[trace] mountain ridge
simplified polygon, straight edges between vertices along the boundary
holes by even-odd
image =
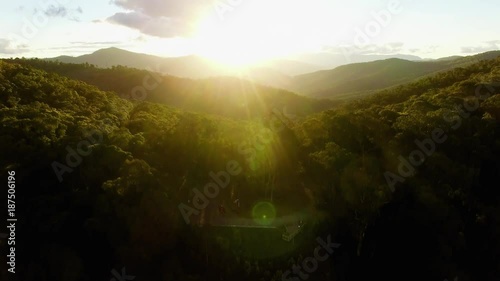
[[[337,98],[341,96],[348,97],[356,97],[360,94],[368,94],[388,87],[392,87],[444,71],[459,67],[463,67],[474,63],[483,60],[493,59],[500,56],[500,51],[492,51],[470,56],[453,59],[448,58],[431,61],[411,61],[395,58],[364,63],[358,63],[340,66],[334,69],[318,71],[313,73],[306,74],[293,77],[288,89],[303,95],[319,98]]]
[[[223,76],[235,76],[267,86],[285,89],[306,96],[316,98],[341,99],[350,99],[369,94],[382,89],[395,86],[456,67],[465,66],[481,60],[494,58],[500,55],[500,51],[491,51],[471,56],[452,56],[431,60],[424,60],[416,56],[406,55],[383,56],[388,58],[366,62],[358,62],[341,65],[331,69],[321,69],[319,65],[310,64],[295,60],[288,60],[278,59],[258,64],[243,70],[237,71],[219,66],[209,59],[194,55],[167,58],[146,54],[137,53],[114,47],[110,47],[77,57],[61,56],[46,60],[81,64],[86,63],[106,68],[118,65],[141,69],[145,69],[173,76],[195,79]],[[321,58],[322,53],[316,55]],[[411,57],[415,60],[407,60]]]

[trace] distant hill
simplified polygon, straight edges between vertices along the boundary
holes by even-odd
[[[419,61],[423,59],[417,56],[400,54],[388,55],[380,55],[372,54],[374,55],[360,54],[350,54],[347,49],[345,54],[332,53],[328,52],[310,53],[300,54],[290,57],[290,59],[319,66],[324,69],[332,69],[340,66],[345,65],[356,63],[370,62],[380,60],[395,58],[414,61]]]
[[[166,58],[145,54],[136,53],[116,48],[108,48],[99,50],[93,53],[76,57],[62,56],[46,60],[65,63],[82,64],[86,63],[102,68],[108,68],[119,65],[139,69],[147,69],[172,76],[197,79],[232,76],[251,81],[266,86],[280,88],[314,98],[343,99],[357,98],[385,88],[403,84],[430,75],[457,67],[464,67],[481,60],[493,59],[500,55],[500,51],[493,51],[468,57],[454,56],[433,60],[423,60],[419,57],[408,55],[347,55],[327,53],[303,54],[294,56],[289,59],[279,59],[254,65],[244,70],[236,71],[221,66],[205,58],[197,56],[189,56]],[[342,65],[332,69],[327,68],[335,65]]]
[[[190,56],[167,58],[145,54],[137,53],[116,48],[99,49],[93,53],[75,57],[63,56],[47,59],[50,61],[56,61],[64,63],[82,64],[86,63],[94,65],[101,68],[109,68],[118,65],[141,69],[150,69],[167,74],[183,77],[196,78],[200,78],[210,76],[215,74],[215,66],[209,61],[200,57],[194,56]]]
[[[437,59],[437,61],[449,61],[456,60],[464,57],[462,56],[448,56],[450,57],[445,57]]]
[[[205,78],[217,76],[234,76],[243,75],[247,79],[260,83],[276,87],[283,87],[289,84],[290,77],[334,68],[338,66],[353,63],[367,62],[384,59],[393,58],[397,58],[409,60],[422,60],[418,57],[409,55],[351,55],[347,57],[341,54],[326,53],[302,54],[282,59],[278,59],[256,64],[245,69],[244,74],[221,66],[210,60],[199,56],[185,56],[168,58],[151,55],[132,52],[117,48],[112,47],[98,50],[93,53],[76,57],[66,56],[62,56],[46,59],[52,61],[58,61],[64,63],[72,63],[81,64],[86,63],[95,65],[101,68],[107,68],[120,65],[140,69],[151,69],[169,75],[188,78]]]
[[[152,69],[156,71],[175,76],[189,78],[204,78],[216,76],[233,75],[238,74],[235,71],[221,66],[210,60],[202,57],[193,55],[189,56],[173,57],[168,58],[132,52],[113,47],[98,50],[93,53],[76,57],[62,56],[46,59],[52,61],[58,61],[64,63],[74,63],[79,64],[86,63],[95,65],[102,68],[107,68],[120,65],[140,69]],[[323,69],[322,67],[311,64],[290,60],[274,60],[266,63],[257,64],[251,67],[249,72],[253,72],[264,69],[268,72],[274,72],[278,75],[291,76],[298,75]]]
[[[307,63],[296,60],[275,59],[271,61],[260,64],[258,64],[259,67],[263,67],[273,69],[287,75],[294,76],[326,69],[329,68],[322,66],[318,64]]]
[[[458,59],[452,60],[450,62],[450,68],[459,67],[465,67],[478,62],[480,61],[487,60],[495,59],[500,56],[500,50],[496,50],[494,51],[490,51],[482,53],[475,55],[463,57],[459,57]]]
[[[117,48],[111,47],[113,48],[101,49],[92,53],[76,57],[66,56],[62,56],[46,59],[52,61],[59,61],[65,63],[72,63],[81,64],[86,63],[95,65],[99,67],[110,67],[120,65],[128,66],[138,68],[144,68],[151,67],[156,64],[161,58],[156,56],[131,52]]]
[[[292,78],[290,83],[286,88],[295,92],[308,96],[320,98],[351,98],[371,93],[384,88],[390,87],[411,81],[440,71],[444,71],[457,67],[463,67],[477,62],[483,60],[492,59],[500,56],[500,51],[493,51],[473,56],[465,57],[453,57],[430,61],[412,61],[400,59],[390,59],[364,63],[358,63],[341,66],[331,70],[320,71],[308,74],[297,76]]]

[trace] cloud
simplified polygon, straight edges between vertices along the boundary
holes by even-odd
[[[100,41],[90,42],[78,41],[74,41],[69,43],[75,45],[87,46],[104,45],[112,45],[119,44],[122,42],[116,41]]]
[[[364,54],[395,54],[400,53],[403,49],[404,43],[400,42],[394,42],[382,45],[378,45],[372,44],[374,45],[369,45],[365,48],[363,48]]]
[[[409,52],[413,54],[417,53],[420,54],[435,54],[436,52],[439,48],[439,46],[435,45],[431,45],[427,46],[424,46],[420,48],[412,48],[408,49]]]
[[[141,35],[136,38],[134,40],[138,42],[147,42],[147,38],[145,36]]]
[[[475,46],[467,46],[461,47],[461,52],[466,54],[470,54],[481,53],[489,51],[496,50],[500,49],[500,40],[491,40],[493,41],[488,41],[483,43],[483,44]]]
[[[484,43],[491,44],[498,44],[496,45],[500,44],[500,40],[490,40],[492,41],[487,41]]]
[[[191,25],[175,18],[161,17],[153,17],[137,12],[131,12],[127,13],[117,13],[107,19],[108,22],[125,26],[138,30],[145,34],[159,37],[170,38],[168,37],[184,36],[189,34],[191,30]]]
[[[61,51],[65,52],[69,51],[75,54],[88,54],[90,50],[92,52],[98,49],[113,47],[121,47],[125,45],[130,42],[110,41],[95,41],[91,42],[77,41],[73,41],[68,43],[71,45],[53,46],[49,48],[39,49],[39,51],[54,53],[55,50],[58,54],[62,52]]]
[[[193,30],[192,21],[197,18],[202,13],[214,7],[215,0],[117,0],[112,0],[113,4],[126,10],[126,12],[120,12],[115,14],[107,19],[108,22],[129,27],[140,31],[145,34],[164,38],[189,36]]]
[[[351,54],[364,55],[388,55],[397,54],[404,50],[403,49],[404,43],[400,42],[393,42],[382,45],[373,44],[367,45],[361,48],[357,46],[353,45],[330,46],[324,48],[325,51],[333,53],[342,54],[347,52]]]
[[[60,5],[58,6],[50,5],[44,12],[45,15],[49,17],[66,17],[68,13],[68,11],[65,6]]]
[[[16,44],[12,41],[7,39],[0,38],[0,54],[18,54],[27,52],[29,49],[27,45],[23,44]]]
[[[51,18],[66,18],[70,20],[79,22],[80,20],[77,15],[83,13],[83,9],[79,6],[75,9],[69,9],[62,5],[49,5],[45,10],[41,10],[40,12],[44,14],[46,17]],[[35,14],[40,13],[38,9],[34,9],[33,14]]]
[[[138,29],[142,29],[149,23],[147,22],[151,20],[151,18],[143,14],[135,12],[131,12],[127,13],[117,13],[107,19],[109,22],[122,25],[133,28]]]
[[[215,1],[207,0],[181,0],[183,1],[175,0],[112,0],[112,3],[127,10],[139,12],[154,18],[159,17],[163,17],[176,18],[186,20],[196,16],[205,9],[209,7],[212,7]]]

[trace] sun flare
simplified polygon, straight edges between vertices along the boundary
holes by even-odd
[[[222,28],[213,27],[208,24],[203,27],[207,27],[202,35],[197,38],[200,48],[198,53],[206,57],[224,64],[233,65],[246,65],[260,62],[281,55],[287,48],[288,40],[277,40],[277,36],[270,31],[265,31],[261,28],[252,24],[248,24],[243,22],[238,25]]]
[[[226,18],[222,19],[213,13],[199,21],[197,33],[195,40],[198,46],[198,54],[226,65],[241,66],[256,64],[271,59],[285,56],[305,49],[316,42],[311,38],[302,38],[301,34],[312,34],[304,24],[298,25],[296,17],[300,14],[301,6],[277,1],[270,3],[256,1],[251,3],[246,3],[225,12]],[[281,16],[276,17],[277,13]]]

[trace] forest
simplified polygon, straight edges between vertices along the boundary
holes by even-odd
[[[9,171],[16,171],[17,251],[17,280],[77,281],[118,280],[115,274],[133,276],[137,280],[258,280],[267,281],[290,280],[423,280],[498,281],[500,270],[500,193],[497,182],[500,172],[500,57],[449,70],[352,101],[318,100],[236,78],[185,79],[121,66],[103,69],[87,64],[67,64],[36,59],[0,59],[0,167],[6,180]],[[304,220],[303,229],[291,243],[282,239],[283,228],[265,227],[291,218]],[[237,210],[225,207],[226,216],[237,222],[253,221],[264,227],[226,227],[217,224],[221,219],[220,206],[234,205],[235,199],[239,199]],[[316,247],[327,244],[321,252],[329,257],[323,261],[317,258]],[[303,271],[316,256],[315,270]],[[6,253],[10,246],[0,239],[0,250]],[[7,256],[2,254],[0,263],[7,264]],[[0,279],[7,280],[6,269]]]

